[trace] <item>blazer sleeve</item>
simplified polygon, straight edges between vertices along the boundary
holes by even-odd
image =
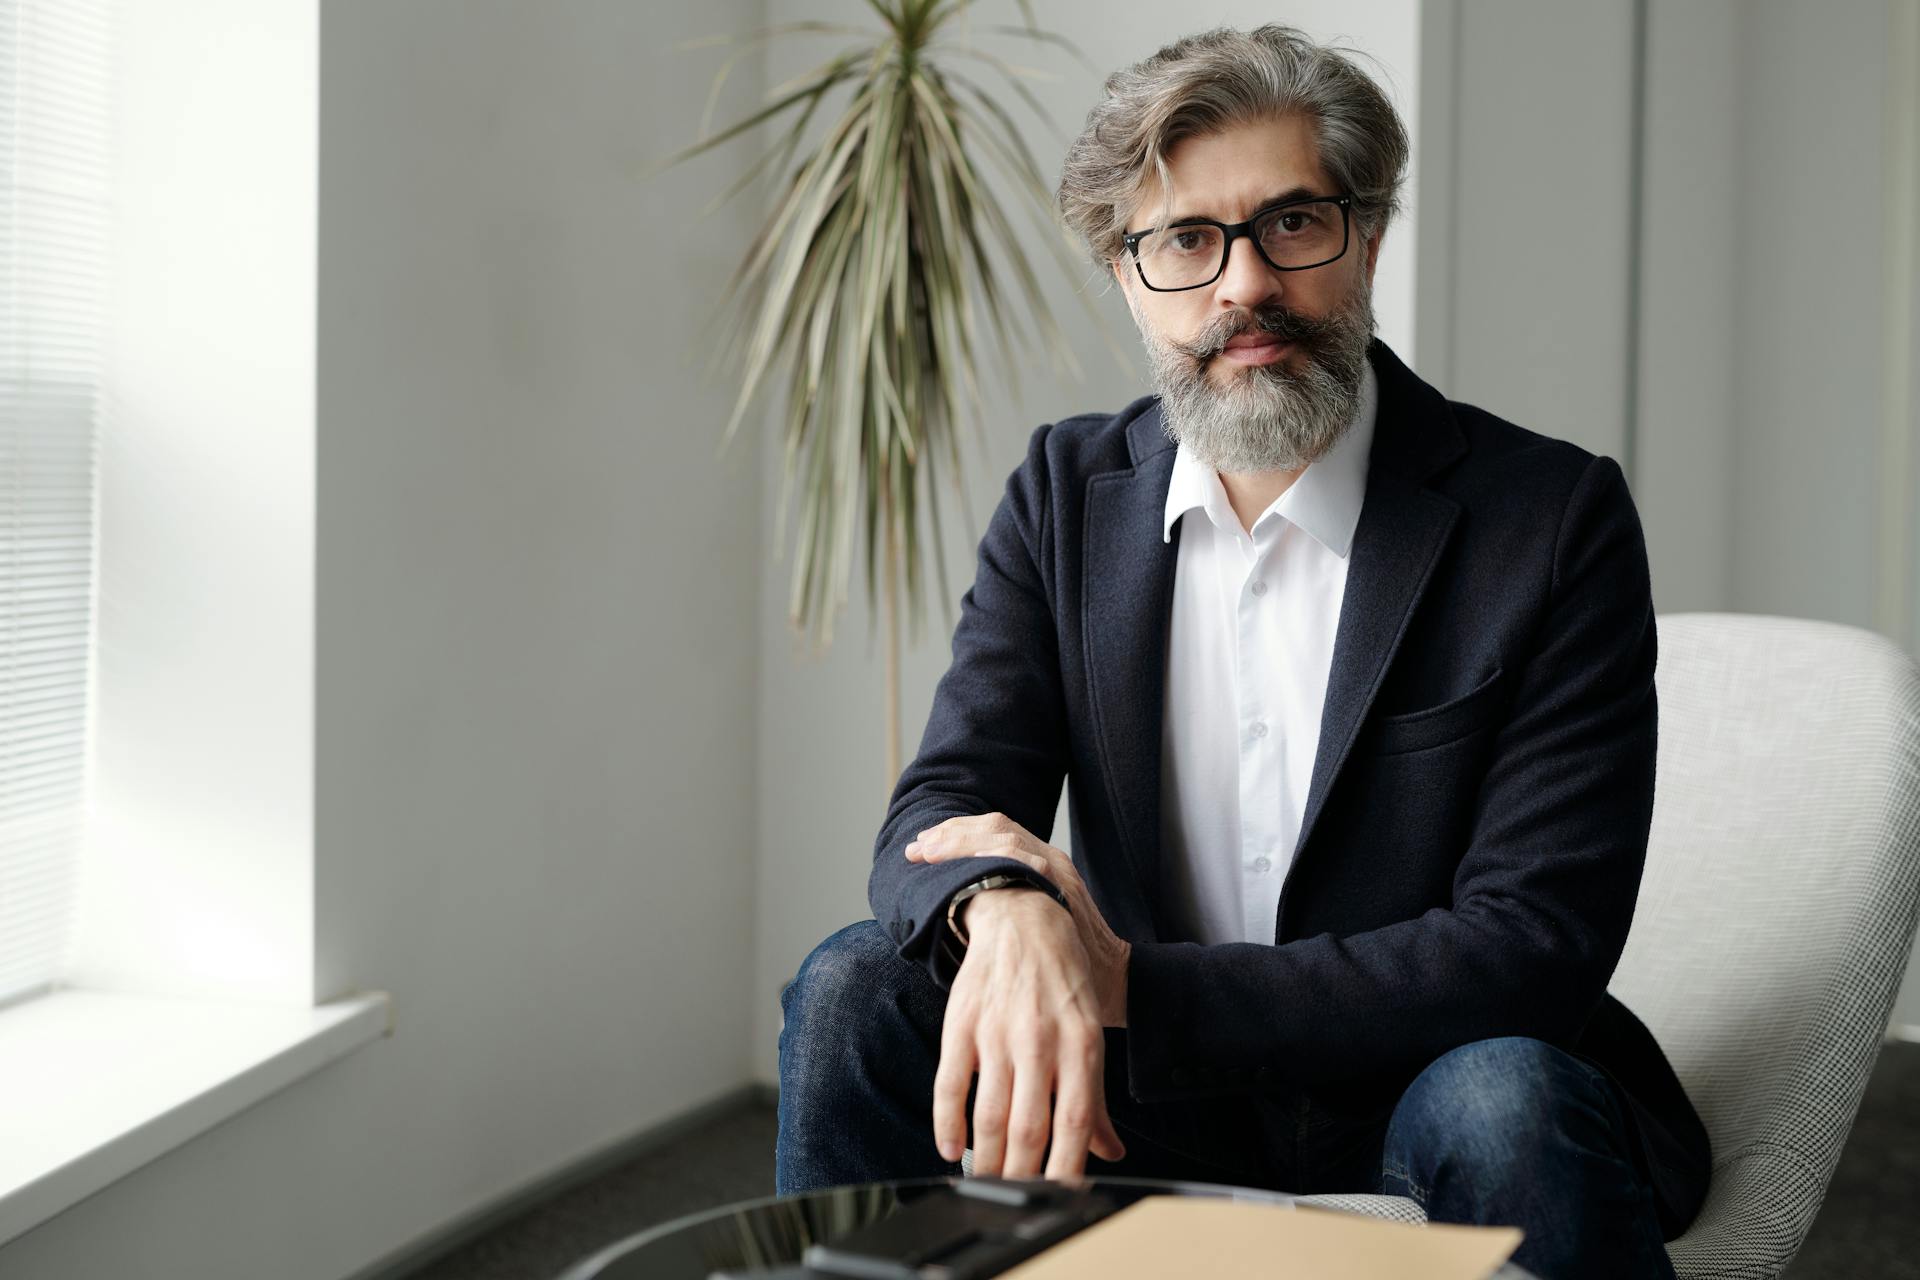
[[[945,922],[948,899],[963,885],[997,872],[1009,873],[1040,889],[1066,909],[1065,894],[1035,868],[1009,857],[986,856],[931,863],[908,862],[903,849],[921,830],[954,816],[1002,812],[1042,840],[1049,840],[1067,767],[1065,713],[1047,566],[1049,545],[1047,439],[1051,423],[1033,431],[1024,462],[1014,470],[980,543],[975,580],[963,599],[952,643],[952,662],[936,686],[931,712],[916,755],[896,781],[874,849],[868,892],[872,912],[896,941],[900,956],[924,967],[941,990],[949,990],[962,953]]]
[[[1612,458],[1593,456],[1570,491],[1555,542],[1548,600],[1507,717],[1493,741],[1468,842],[1453,879],[1451,907],[1346,937],[1326,933],[1278,944],[1133,943],[1128,982],[1128,1087],[1142,1101],[1276,1079],[1306,1087],[1412,1076],[1444,1051],[1478,1039],[1516,1034],[1570,1047],[1602,1000],[1627,936],[1644,863],[1653,802],[1657,718],[1655,621],[1643,534],[1624,476]]]

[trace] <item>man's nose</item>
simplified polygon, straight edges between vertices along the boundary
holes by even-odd
[[[1272,268],[1259,253],[1255,244],[1249,236],[1239,236],[1230,247],[1226,263],[1216,286],[1216,295],[1221,303],[1251,310],[1263,302],[1280,297],[1284,290],[1285,275]]]

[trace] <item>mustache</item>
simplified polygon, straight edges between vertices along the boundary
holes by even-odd
[[[1231,313],[1210,324],[1190,342],[1176,342],[1171,345],[1194,360],[1204,362],[1213,358],[1234,338],[1244,333],[1256,331],[1307,347],[1323,347],[1340,330],[1339,316],[1311,317],[1276,303],[1269,303],[1248,312]]]

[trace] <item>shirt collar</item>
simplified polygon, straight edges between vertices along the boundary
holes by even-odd
[[[1368,462],[1378,405],[1378,382],[1370,360],[1364,366],[1354,420],[1331,448],[1309,466],[1254,522],[1255,527],[1272,512],[1301,528],[1342,559],[1349,554],[1365,492]],[[1178,446],[1167,495],[1163,519],[1163,543],[1171,540],[1172,527],[1185,512],[1200,507],[1216,527],[1231,533],[1244,533],[1216,471],[1196,461],[1184,443]]]

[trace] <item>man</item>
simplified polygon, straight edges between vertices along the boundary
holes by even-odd
[[[897,782],[875,849],[868,919],[820,943],[783,991],[778,1189],[951,1172],[970,1139],[975,1174],[1068,1177],[1087,1171],[1413,1196],[1435,1221],[1514,1223],[1527,1231],[1517,1259],[1542,1277],[1673,1275],[1662,1242],[1681,1233],[1704,1197],[1710,1157],[1701,1122],[1649,1032],[1605,990],[1626,939],[1646,850],[1654,785],[1656,640],[1644,539],[1617,463],[1443,398],[1372,336],[1371,279],[1407,164],[1406,133],[1385,95],[1344,57],[1285,27],[1195,35],[1114,76],[1065,162],[1059,207],[1123,291],[1149,353],[1158,396],[1038,429],[990,524],[919,753]],[[1074,858],[1046,843],[1063,778],[1069,779]]]

